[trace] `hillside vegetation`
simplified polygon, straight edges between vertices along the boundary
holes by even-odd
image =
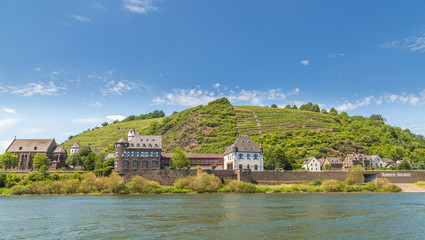
[[[240,133],[250,135],[257,144],[263,143],[265,150],[273,145],[284,149],[285,157],[292,163],[300,162],[308,156],[324,157],[329,156],[337,156],[342,157],[350,153],[378,154],[382,157],[390,157],[395,160],[404,158],[413,160],[414,162],[425,161],[425,142],[422,136],[413,134],[410,131],[388,125],[382,121],[360,116],[349,117],[345,112],[339,114],[335,112],[332,113],[291,109],[287,108],[283,109],[267,107],[243,106],[232,106],[227,99],[223,98],[212,102],[205,106],[199,106],[159,119],[139,120],[117,123],[79,134],[64,144],[67,149],[77,140],[82,144],[91,144],[92,148],[98,150],[113,150],[113,143],[127,134],[133,126],[142,134],[157,134],[163,136],[163,151],[170,151],[178,147],[187,152],[210,153],[223,153],[226,146],[231,145]]]

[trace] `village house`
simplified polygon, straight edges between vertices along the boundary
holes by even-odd
[[[370,169],[370,162],[368,158],[367,158],[362,154],[347,154],[343,162],[343,165],[342,170],[348,170],[348,169],[357,165],[361,165],[364,170],[368,170],[369,167]]]
[[[339,157],[327,157],[325,160],[323,165],[322,167],[323,169],[326,164],[330,164],[331,166],[331,170],[342,170],[343,164],[343,163],[340,159]]]
[[[6,152],[12,153],[18,156],[18,169],[27,170],[33,170],[33,157],[38,153],[45,153],[50,160],[49,169],[57,169],[61,168],[66,167],[66,162],[67,154],[66,150],[62,146],[58,146],[55,139],[17,139],[15,138],[10,145],[6,150]]]
[[[190,153],[185,153],[185,154],[188,158],[190,162],[190,169],[195,169],[196,166],[200,166],[202,170],[203,169],[212,169],[211,166],[213,165],[217,165],[216,169],[219,170],[223,170],[223,154],[218,154]],[[162,152],[161,155],[163,159],[165,169],[169,169],[172,163],[171,159],[172,159],[173,154],[172,153],[168,153]]]
[[[369,161],[369,170],[375,170],[380,167],[385,167],[385,163],[382,158],[378,155],[371,155],[373,156],[365,155],[367,156],[363,156]]]
[[[249,169],[253,171],[263,171],[263,151],[262,146],[258,147],[256,143],[247,135],[240,135],[233,144],[227,147],[224,153],[224,169],[227,170]]]
[[[321,171],[322,168],[321,167],[320,161],[318,160],[314,157],[310,157],[305,160],[304,160],[302,164],[302,168],[306,169],[307,171],[316,172]]]
[[[78,142],[77,140],[73,145],[72,147],[71,145],[70,151],[70,155],[72,155],[79,152],[79,150],[81,147],[79,143]]]

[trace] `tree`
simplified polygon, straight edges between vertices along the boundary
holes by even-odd
[[[298,109],[297,105],[295,105],[291,108],[297,110],[298,110]]]
[[[89,153],[93,152],[92,151],[91,147],[88,145],[84,145],[79,149],[78,153],[80,157],[85,157],[89,155]]]
[[[338,115],[338,111],[333,107],[332,107],[329,112],[331,115]]]
[[[96,155],[92,152],[91,152],[87,155],[89,156],[86,156],[84,160],[83,165],[85,171],[91,171],[95,169],[95,167]]]
[[[272,170],[279,168],[282,168],[286,170],[290,170],[292,169],[292,165],[288,158],[285,155],[284,149],[281,146],[277,145],[271,145],[273,146],[269,146],[264,149],[264,165],[265,169]]]
[[[404,160],[399,164],[398,169],[399,170],[410,170],[412,169],[411,166],[407,160]]]
[[[103,122],[101,125],[104,127],[108,125],[108,122]]]
[[[217,166],[216,164],[212,164],[211,167],[212,170],[216,170],[214,169],[218,167]]]
[[[275,104],[273,104],[272,103],[271,108],[277,108],[279,107]]]
[[[104,161],[105,157],[105,153],[101,151],[102,152],[100,152],[96,154],[95,163],[95,169],[99,169],[103,167],[103,164],[105,160]]]
[[[68,157],[66,160],[66,164],[70,165],[71,167],[72,165],[75,170],[75,166],[79,166],[82,165],[82,160],[79,154],[80,153],[75,153],[77,154],[73,154],[69,156]]]
[[[364,181],[365,179],[363,174],[364,170],[362,166],[361,165],[357,165],[353,167],[348,169],[347,177],[346,177],[345,181],[348,185],[352,185],[356,183],[364,183]]]
[[[378,114],[372,114],[369,118],[376,121],[380,121],[385,122],[386,120],[382,115]]]
[[[327,162],[324,166],[324,170],[331,170],[332,169],[332,165],[328,163]]]
[[[18,162],[18,156],[14,154],[8,152],[4,153],[6,154],[0,155],[0,165],[1,165],[5,168],[10,168],[16,166]]]
[[[285,109],[292,109],[291,104],[290,106],[289,104],[285,106]]]
[[[172,165],[176,167],[177,168],[182,169],[190,165],[190,161],[183,151],[182,149],[178,148],[173,151],[173,155],[171,161],[172,161]]]
[[[312,105],[314,104],[311,102],[306,103],[308,104],[304,104],[300,106],[299,110],[302,110],[316,112],[320,112],[320,107],[316,104]]]
[[[321,113],[325,114],[329,114],[328,113],[326,109],[322,109],[321,112]]]
[[[48,168],[50,160],[45,153],[38,153],[34,156],[33,161],[33,166],[38,170],[42,170],[44,166]]]

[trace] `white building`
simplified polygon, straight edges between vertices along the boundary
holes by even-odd
[[[74,143],[74,144],[70,149],[70,155],[75,154],[73,153],[78,153],[80,148],[81,148],[80,143],[79,145],[78,141]]]
[[[227,147],[224,153],[224,169],[227,170],[250,169],[253,171],[263,171],[263,155],[262,146],[258,147],[254,141],[247,135],[240,135],[233,144]]]
[[[322,167],[319,161],[314,157],[308,157],[302,164],[302,168],[306,169],[308,171],[314,172],[321,171]]]
[[[128,132],[128,141],[131,141],[134,137],[139,136],[139,132],[136,132],[133,126],[132,131]]]
[[[366,159],[369,160],[370,167],[371,171],[372,169],[376,169],[380,167],[385,167],[386,165],[386,164],[382,158],[378,155],[375,155],[371,156],[365,156]]]

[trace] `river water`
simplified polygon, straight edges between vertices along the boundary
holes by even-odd
[[[208,194],[112,196],[0,196],[0,239],[164,239],[300,239],[425,239],[425,193],[296,193],[294,194]]]

